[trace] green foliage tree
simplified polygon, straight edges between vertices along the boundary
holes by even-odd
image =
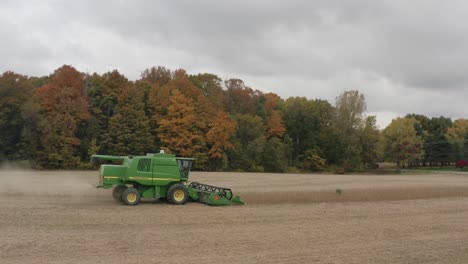
[[[87,93],[89,98],[90,112],[92,117],[88,120],[86,128],[86,137],[89,142],[94,138],[96,139],[97,145],[101,154],[112,154],[114,147],[111,139],[115,131],[111,130],[110,126],[112,117],[116,114],[120,102],[124,102],[121,97],[120,101],[118,97],[124,94],[124,90],[133,85],[128,79],[116,70],[105,73],[102,75],[93,74],[92,76],[87,76],[86,81]]]
[[[27,145],[32,139],[29,132],[31,123],[29,123],[31,116],[30,108],[33,102],[32,98],[33,92],[33,87],[29,79],[25,76],[20,75],[13,72],[5,72],[0,77],[0,160],[5,159],[13,160],[14,159],[30,159]]]
[[[391,124],[386,127],[383,132],[386,157],[390,160],[395,162],[397,166],[398,171],[403,163],[419,159],[424,156],[423,143],[422,137],[418,135],[416,129],[415,130],[416,119],[412,118],[399,118],[392,120]]]
[[[452,126],[447,129],[447,133],[445,135],[447,139],[451,145],[452,149],[452,161],[456,161],[464,159],[468,159],[468,155],[465,156],[464,149],[468,149],[464,146],[467,144],[466,138],[468,137],[468,119],[459,119],[454,122]]]
[[[382,153],[380,153],[381,149],[379,148],[380,140],[380,133],[376,125],[376,116],[368,116],[364,121],[364,125],[360,131],[359,138],[359,143],[361,147],[361,159],[364,166],[369,166],[373,167],[380,157],[382,157]]]
[[[425,159],[431,164],[438,164],[442,165],[449,162],[451,154],[452,148],[448,140],[445,135],[447,132],[449,127],[453,124],[450,118],[440,117],[436,118],[434,117],[430,119],[428,130],[428,134],[424,141],[424,149],[426,154]]]
[[[304,169],[311,171],[321,171],[325,170],[326,166],[326,160],[319,155],[316,150],[312,149],[305,151],[305,156],[303,166]]]
[[[29,79],[32,85],[36,88],[38,88],[46,84],[50,81],[50,76],[42,76],[40,77],[30,77]]]
[[[203,74],[193,75],[190,76],[190,80],[196,87],[202,91],[202,93],[210,102],[216,109],[224,109],[224,92],[222,88],[222,81],[217,75],[206,73]]]
[[[263,171],[262,163],[266,140],[265,132],[266,130],[262,119],[257,116],[246,114],[241,115],[236,115],[234,118],[237,124],[237,129],[234,135],[234,147],[228,154],[231,169],[249,171]]]
[[[276,137],[270,137],[266,142],[264,148],[263,159],[262,164],[264,171],[271,172],[285,172],[287,169],[288,163],[289,147],[287,143]]]
[[[468,133],[466,133],[464,139],[463,150],[462,155],[462,159],[467,160],[468,160]]]
[[[364,112],[366,109],[366,105],[364,95],[355,90],[354,90],[344,92],[336,98],[336,114],[333,128],[337,146],[338,162],[346,171],[354,171],[360,169],[363,163],[363,150],[361,145],[360,136],[364,123]]]
[[[303,97],[289,97],[284,103],[282,115],[286,130],[286,134],[292,140],[292,165],[296,166],[300,166],[304,158],[305,151],[309,149],[320,149],[322,156],[332,156],[328,147],[335,141],[330,138],[330,130],[334,116],[335,110],[327,101],[321,100],[309,100]]]
[[[104,144],[108,149],[109,153],[113,153],[114,155],[143,154],[156,151],[153,146],[153,142],[150,131],[149,121],[144,111],[144,90],[138,89],[134,84],[130,84],[124,88],[118,97],[117,106],[114,114],[109,121],[109,131],[113,132],[110,133]]]
[[[449,163],[450,159],[453,158],[454,145],[451,144],[446,134],[450,127],[452,127],[453,123],[450,118],[442,117],[444,116],[429,118],[423,115],[410,114],[405,116],[408,118],[413,118],[419,122],[414,123],[417,134],[421,136],[424,143],[423,148],[426,154],[421,159],[422,163],[431,165]]]
[[[0,157],[11,159],[34,158],[39,166],[51,168],[77,168],[81,160],[87,161],[94,152],[125,155],[156,151],[162,148],[177,154],[196,158],[195,168],[215,170],[225,169],[255,171],[285,171],[288,165],[311,171],[318,171],[329,165],[337,165],[348,171],[358,170],[381,159],[385,148],[387,156],[391,149],[388,144],[387,136],[377,130],[375,117],[365,117],[366,104],[364,96],[357,91],[347,91],[337,96],[335,106],[324,100],[291,97],[285,100],[273,93],[263,93],[249,87],[240,79],[221,80],[218,76],[208,73],[189,75],[182,69],[173,71],[161,66],[144,70],[139,81],[130,81],[116,70],[103,74],[85,75],[68,66],[63,66],[50,76],[34,77],[29,78],[11,73],[4,73],[0,78]],[[466,120],[453,121],[446,117],[430,118],[423,115],[410,114],[415,133],[427,154],[398,157],[400,163],[415,162],[444,164],[453,159],[468,158],[467,134],[468,128]]]

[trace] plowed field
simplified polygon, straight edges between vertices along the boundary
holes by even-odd
[[[250,263],[468,263],[468,174],[396,175],[317,175],[234,173],[192,173],[192,180],[214,185],[230,187],[249,203],[245,206],[212,207],[196,203],[189,203],[183,206],[171,206],[162,201],[146,200],[136,207],[125,206],[113,201],[110,190],[97,190],[93,186],[97,179],[97,172],[69,171],[30,171],[2,170],[0,177],[0,263]]]

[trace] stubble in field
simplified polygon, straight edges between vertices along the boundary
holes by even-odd
[[[190,202],[183,206],[170,206],[163,201],[145,200],[136,207],[125,206],[113,201],[110,190],[94,189],[98,172],[68,171],[36,171],[12,169],[0,171],[0,179],[3,183],[0,188],[0,263],[238,263],[468,263],[468,177],[464,175],[317,175],[226,173],[192,173],[192,180],[214,185],[230,187],[249,203],[245,206],[213,207]]]

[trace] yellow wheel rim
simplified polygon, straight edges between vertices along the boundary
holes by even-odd
[[[185,196],[185,195],[184,191],[180,190],[176,190],[174,193],[174,200],[178,202],[180,202],[184,200]]]
[[[131,203],[134,203],[137,199],[137,195],[134,193],[128,193],[127,196],[127,201]]]

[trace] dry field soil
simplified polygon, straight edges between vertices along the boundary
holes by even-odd
[[[192,173],[192,180],[208,184],[230,187],[249,204],[244,206],[215,207],[194,203],[178,206],[169,205],[162,201],[146,200],[133,208],[113,201],[110,190],[95,189],[93,186],[97,179],[97,171],[34,171],[2,170],[0,176],[0,263],[213,263],[461,263],[468,263],[468,174],[388,175],[350,175],[226,173]]]

